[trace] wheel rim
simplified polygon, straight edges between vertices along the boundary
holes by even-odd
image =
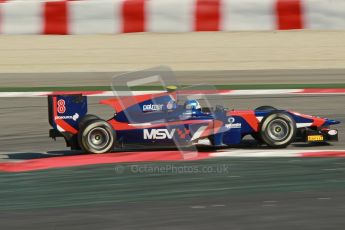
[[[110,136],[106,129],[105,129],[101,127],[97,127],[90,130],[87,136],[89,145],[93,148],[99,150],[106,148],[110,141]]]
[[[289,124],[284,120],[280,119],[278,119],[271,121],[268,125],[268,134],[271,139],[275,141],[282,141],[286,139],[288,137],[290,130]]]

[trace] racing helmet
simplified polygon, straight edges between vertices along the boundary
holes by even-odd
[[[195,109],[197,110],[201,110],[201,108],[200,104],[197,100],[193,99],[194,100],[188,100],[186,101],[184,107],[186,108],[184,109],[191,110]]]

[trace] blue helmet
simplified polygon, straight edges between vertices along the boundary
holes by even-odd
[[[186,108],[184,109],[191,110],[196,109],[200,110],[201,108],[200,104],[197,100],[193,99],[194,100],[188,100],[186,101],[184,107]]]

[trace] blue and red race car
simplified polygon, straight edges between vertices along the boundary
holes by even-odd
[[[124,96],[100,101],[100,103],[111,106],[116,113],[108,120],[104,120],[94,115],[87,114],[87,97],[80,95],[48,95],[49,119],[51,127],[50,138],[64,137],[68,146],[72,149],[80,149],[89,153],[104,153],[136,145],[142,145],[158,147],[185,146],[194,145],[206,140],[213,146],[237,146],[245,136],[251,135],[260,143],[273,148],[283,148],[294,142],[325,142],[338,140],[338,131],[329,126],[341,123],[338,121],[307,115],[285,110],[276,109],[270,106],[262,106],[254,110],[228,110],[221,106],[213,108],[202,108],[197,100],[185,100],[182,104],[178,104],[176,91],[134,96]]]

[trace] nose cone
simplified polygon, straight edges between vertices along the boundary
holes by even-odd
[[[342,123],[339,121],[328,119],[327,119],[325,123],[327,125],[334,125]]]

